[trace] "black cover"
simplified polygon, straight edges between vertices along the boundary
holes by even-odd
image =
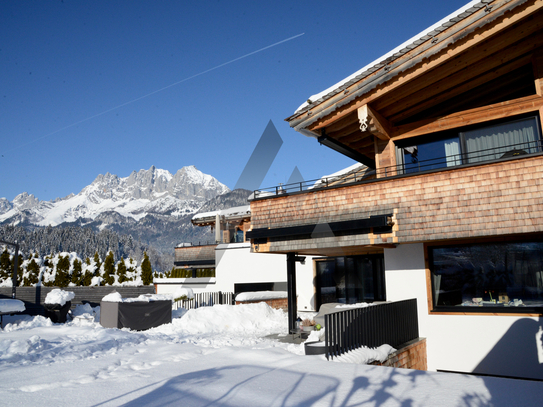
[[[67,314],[71,307],[71,301],[67,301],[64,305],[56,304],[44,304],[45,312],[45,317],[50,318],[53,323],[65,323],[67,320]]]
[[[159,326],[167,323],[171,323],[172,315],[172,302],[168,300],[163,301],[135,302],[118,302],[118,328],[126,327],[135,330],[144,330]]]

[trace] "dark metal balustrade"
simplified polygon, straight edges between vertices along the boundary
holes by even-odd
[[[325,315],[325,345],[327,350],[326,355],[327,359],[339,356],[348,352],[364,346],[374,348],[387,344],[395,348],[419,337],[417,309],[417,299],[411,299],[400,301],[373,305],[363,308],[351,308]]]

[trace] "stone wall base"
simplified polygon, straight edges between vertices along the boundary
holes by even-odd
[[[395,352],[390,355],[386,361],[382,362],[377,361],[369,364],[371,365],[392,367],[422,370],[427,371],[427,361],[426,338],[419,338],[409,342]]]

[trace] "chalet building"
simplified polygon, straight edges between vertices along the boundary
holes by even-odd
[[[279,255],[260,256],[251,252],[251,245],[246,236],[251,224],[251,214],[249,205],[197,214],[190,220],[194,226],[213,228],[215,238],[214,242],[182,243],[175,248],[175,256],[173,278],[155,278],[154,282],[158,294],[173,293],[178,287],[191,288],[195,293],[212,292],[231,292],[235,294],[253,291],[287,291],[287,285],[285,271],[285,256]],[[299,291],[297,303],[300,310],[312,311],[312,263],[309,261],[298,270],[299,278],[306,288]]]
[[[543,158],[541,124],[543,109],[543,0],[474,1],[322,93],[310,97],[294,114],[286,119],[297,132],[361,163],[340,176],[257,191],[251,198],[251,230],[245,234],[252,240],[252,252],[287,255],[290,296],[303,285],[296,281],[296,260],[301,256],[314,256],[314,307],[327,302],[392,301],[417,298],[420,336],[427,338],[428,370],[433,370],[543,379]]]

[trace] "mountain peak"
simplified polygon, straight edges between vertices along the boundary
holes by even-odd
[[[173,176],[169,171],[157,168],[153,165],[147,170],[134,171],[127,177],[121,178],[112,173],[99,174],[92,183],[84,188],[76,195],[71,194],[64,198],[48,202],[39,200],[25,192],[15,198],[12,206],[16,211],[11,210],[9,201],[1,202],[0,223],[5,222],[25,210],[32,212],[26,214],[34,224],[54,226],[66,222],[74,222],[81,218],[94,219],[105,212],[115,212],[122,216],[138,220],[150,213],[168,216],[173,215],[195,213],[207,200],[230,191],[227,187],[210,175],[204,174],[194,166],[182,167]]]

